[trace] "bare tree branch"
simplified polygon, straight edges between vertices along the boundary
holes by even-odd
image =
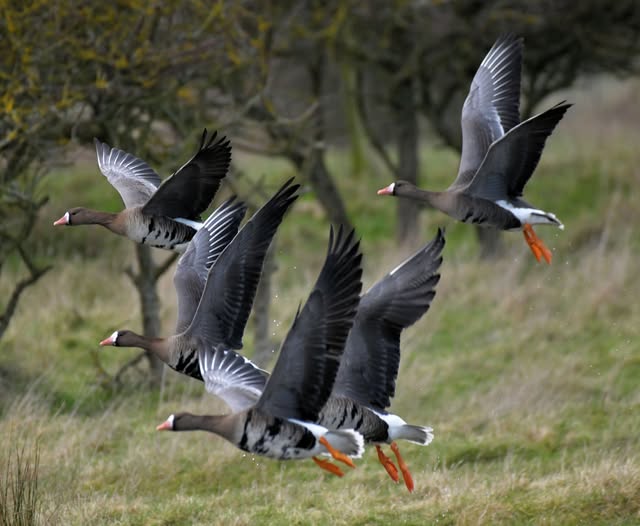
[[[169,256],[159,265],[155,269],[154,276],[156,281],[165,273],[178,258],[181,254],[174,252]]]
[[[8,327],[8,326],[18,304],[20,297],[27,288],[34,284],[52,268],[52,266],[48,266],[38,269],[33,266],[30,261],[26,263],[30,271],[30,276],[20,281],[16,284],[6,305],[4,311],[0,316],[0,340]]]
[[[119,386],[122,385],[122,377],[127,370],[135,366],[143,360],[147,355],[146,351],[142,351],[135,356],[120,367],[112,379],[113,383]]]

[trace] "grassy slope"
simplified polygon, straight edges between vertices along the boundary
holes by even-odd
[[[632,524],[640,522],[640,390],[638,249],[640,213],[635,202],[640,157],[626,134],[638,116],[618,115],[606,122],[604,115],[580,116],[593,97],[571,112],[554,137],[528,190],[528,200],[556,213],[567,224],[565,233],[542,227],[537,230],[556,254],[551,267],[536,264],[519,234],[506,235],[507,255],[496,262],[477,262],[473,230],[437,214],[423,214],[424,241],[432,237],[437,225],[446,224],[448,241],[438,294],[428,315],[404,335],[399,386],[393,409],[411,422],[433,425],[437,436],[431,446],[400,445],[417,481],[413,496],[391,482],[370,450],[342,480],[320,471],[312,462],[282,463],[250,457],[208,434],[159,434],[153,427],[176,409],[205,412],[224,411],[222,404],[203,394],[199,384],[169,372],[162,393],[141,393],[131,387],[140,378],[135,371],[127,376],[127,387],[115,395],[100,386],[100,367],[111,374],[137,351],[120,349],[97,350],[97,342],[116,328],[139,328],[135,296],[121,270],[131,257],[128,243],[97,229],[52,230],[49,225],[68,205],[97,203],[108,196],[108,206],[117,208],[117,196],[100,181],[93,166],[51,179],[52,203],[38,230],[43,247],[60,262],[55,270],[25,296],[0,352],[0,467],[14,444],[41,444],[41,480],[47,524],[315,524],[321,521],[338,524]],[[299,301],[304,299],[322,261],[327,230],[320,211],[310,198],[303,198],[285,224],[279,242],[280,267],[274,301],[274,337],[281,341]],[[373,195],[388,180],[373,167],[367,181],[337,176],[363,240],[368,285],[402,260],[392,241],[394,201]],[[445,187],[456,166],[456,156],[425,148],[422,166],[430,187]],[[175,313],[170,275],[161,283],[165,327],[170,331]],[[254,173],[273,172],[274,186],[286,177],[287,168],[241,159]],[[331,158],[337,169],[347,173],[342,157]],[[10,286],[3,281],[0,294]]]

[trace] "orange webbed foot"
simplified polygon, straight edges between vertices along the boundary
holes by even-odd
[[[398,447],[396,443],[392,441],[391,448],[395,455],[398,462],[398,465],[402,473],[405,484],[409,492],[413,493],[414,489],[414,484],[413,479],[408,468],[401,455]]]
[[[338,466],[333,464],[329,460],[320,459],[316,457],[312,457],[312,460],[321,468],[337,476],[342,477],[345,475]]]
[[[399,479],[398,471],[390,458],[386,456],[379,445],[375,445],[378,455],[378,459],[394,482],[398,483]]]
[[[543,257],[548,264],[551,264],[552,255],[551,251],[546,247],[541,239],[537,235],[530,224],[525,224],[523,227],[523,234],[527,243],[539,263]]]
[[[325,437],[320,437],[319,441],[327,450],[333,458],[346,464],[352,468],[356,467],[350,457],[343,453],[337,450],[332,446],[328,442]]]

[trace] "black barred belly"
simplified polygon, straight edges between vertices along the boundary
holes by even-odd
[[[197,350],[187,352],[183,352],[180,356],[176,364],[172,368],[176,371],[203,382],[198,361]]]
[[[316,446],[316,439],[312,432],[304,427],[286,420],[268,415],[252,408],[247,414],[242,436],[238,446],[241,449],[250,453],[280,460],[306,458],[312,456],[311,450]]]
[[[319,415],[317,423],[331,430],[349,429],[353,429],[359,432],[363,435],[365,441],[371,443],[381,443],[388,442],[388,427],[387,423],[370,410],[348,398],[332,396],[325,405]]]
[[[172,250],[190,241],[197,231],[189,226],[166,217],[152,216],[154,217],[145,217],[144,224],[140,225],[140,230],[137,234],[137,241],[155,248],[159,248]]]

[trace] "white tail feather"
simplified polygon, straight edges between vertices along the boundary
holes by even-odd
[[[401,439],[425,446],[431,443],[434,437],[433,430],[431,427],[418,426],[407,424],[394,428],[390,427],[389,433],[391,440]]]
[[[364,441],[362,436],[359,432],[349,429],[343,430],[329,431],[324,436],[331,446],[350,457],[359,458],[363,455],[364,449]]]
[[[390,413],[381,413],[375,412],[389,425],[388,433],[391,441],[399,439],[406,440],[421,445],[428,445],[434,439],[433,429],[428,426],[418,426],[407,424],[400,416]]]

